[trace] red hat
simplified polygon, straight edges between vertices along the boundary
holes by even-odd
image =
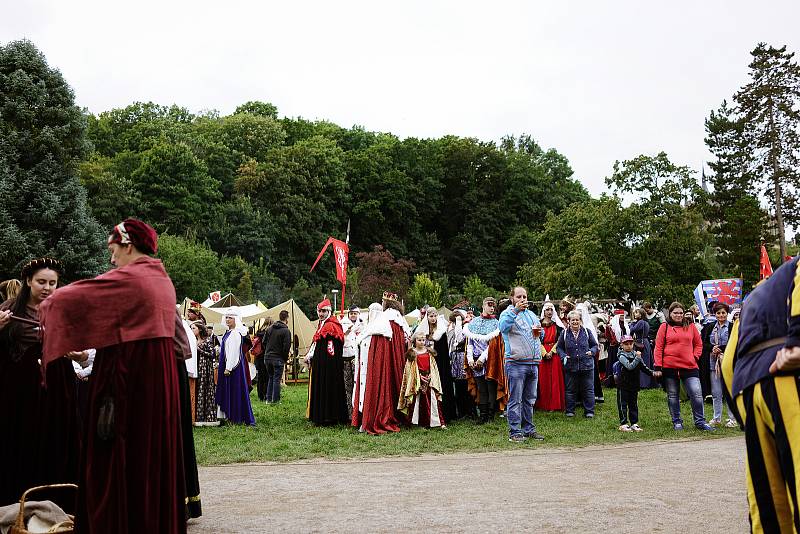
[[[140,251],[147,254],[155,254],[157,251],[157,245],[158,237],[156,232],[151,226],[144,222],[137,219],[129,218],[114,227],[109,238],[109,243],[115,243],[123,245],[131,244]]]
[[[328,309],[330,310],[332,309],[332,305],[329,299],[326,298],[321,302],[318,304],[317,309],[318,312],[324,309]]]
[[[613,311],[614,315],[625,315],[626,311],[623,309],[617,309]]]
[[[623,335],[620,340],[620,343],[633,342],[634,342],[634,338],[632,336],[628,335]]]

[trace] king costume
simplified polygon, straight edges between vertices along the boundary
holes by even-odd
[[[365,336],[369,336],[369,343],[367,349],[367,362],[363,384],[360,379],[354,399],[359,397],[360,411],[353,410],[352,425],[369,434],[382,434],[388,432],[399,432],[401,424],[406,421],[406,417],[397,407],[405,362],[406,342],[409,331],[408,325],[399,309],[399,299],[395,293],[385,292],[383,298],[383,311],[373,320],[371,319],[365,331]],[[363,354],[364,340],[361,345]]]

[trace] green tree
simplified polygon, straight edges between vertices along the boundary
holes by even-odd
[[[225,290],[228,283],[220,258],[216,253],[204,245],[188,239],[163,233],[159,238],[158,255],[174,284],[179,301],[186,297],[202,301],[210,292],[218,290]]]
[[[526,286],[530,298],[535,299],[546,295],[567,295],[601,298],[615,298],[635,293],[636,285],[633,278],[636,262],[627,244],[634,239],[635,226],[634,209],[622,207],[619,199],[605,196],[601,198],[573,204],[557,215],[549,215],[537,239],[537,245],[540,255],[523,265],[518,271],[516,284]]]
[[[420,308],[426,304],[438,308],[442,306],[442,287],[431,279],[429,275],[425,273],[415,274],[413,283],[409,289],[408,294],[408,302],[411,307],[416,308]]]
[[[140,216],[141,212],[146,210],[146,205],[142,202],[141,197],[132,180],[117,173],[114,169],[114,164],[111,158],[94,153],[90,158],[78,164],[78,174],[81,182],[87,190],[91,212],[95,219],[104,226],[109,228],[130,216]]]
[[[347,224],[350,195],[342,158],[342,151],[333,141],[317,136],[288,147],[282,147],[271,151],[266,161],[258,164],[250,162],[240,168],[236,188],[239,193],[249,195],[255,208],[267,213],[280,232],[275,234],[275,251],[269,267],[288,284],[292,285],[303,275],[313,284],[321,283],[332,284],[332,270],[319,269],[308,275],[308,270],[313,263],[318,252],[329,236],[343,236]]]
[[[278,117],[278,109],[273,104],[259,101],[249,101],[237,107],[234,113],[236,115],[244,113],[277,119]]]
[[[184,232],[187,228],[207,223],[211,215],[208,206],[220,199],[219,183],[209,175],[206,165],[196,157],[190,148],[184,143],[173,143],[163,140],[142,154],[140,166],[133,172],[132,178],[147,206],[142,215],[154,224],[156,228],[176,233]]]
[[[249,113],[239,113],[222,119],[220,131],[221,139],[228,147],[242,155],[242,159],[253,158],[260,162],[266,161],[269,150],[283,145],[286,135],[279,121],[269,116]]]
[[[709,181],[714,187],[709,197],[705,212],[710,223],[716,246],[719,250],[719,259],[725,276],[743,276],[747,288],[759,280],[759,242],[766,235],[767,215],[762,208],[752,185],[754,181],[748,162],[749,157],[744,134],[744,119],[736,116],[725,100],[722,105],[705,120],[706,143],[714,158],[709,164],[713,172]]]
[[[751,81],[740,89],[733,97],[744,125],[744,135],[750,157],[750,171],[766,194],[775,212],[781,258],[785,257],[786,247],[784,224],[797,224],[800,219],[800,67],[794,60],[794,53],[787,52],[786,46],[777,49],[762,42],[751,53],[753,59],[749,66]]]
[[[75,104],[73,92],[57,70],[49,66],[43,56],[30,41],[15,41],[0,47],[0,194],[3,200],[0,210],[0,272],[4,278],[18,276],[18,268],[24,261],[37,256],[50,255],[58,258],[65,263],[65,278],[72,279],[93,276],[105,270],[105,233],[89,213],[86,193],[76,174],[76,165],[87,149],[84,134],[86,123],[81,111]]]
[[[464,298],[468,300],[470,304],[480,307],[482,305],[483,299],[489,296],[497,297],[498,291],[484,283],[478,275],[471,275],[465,279],[462,292]]]
[[[274,243],[274,236],[277,232],[277,228],[272,221],[268,212],[254,208],[248,196],[238,196],[222,204],[208,224],[198,232],[208,243],[212,249],[222,255],[233,256],[239,256],[251,263],[257,263],[261,257],[268,261],[272,258],[275,250]]]

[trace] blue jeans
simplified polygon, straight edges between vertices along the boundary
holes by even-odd
[[[710,377],[713,407],[713,419],[721,422],[723,410],[723,392],[722,377],[717,375],[715,370],[718,358],[715,354],[710,354]],[[733,413],[728,405],[727,410],[729,419],[735,420]]]
[[[509,391],[509,398],[506,410],[506,415],[510,436],[521,435],[531,435],[536,429],[533,420],[533,407],[537,399],[538,365],[509,363],[504,364]]]
[[[585,414],[593,414],[595,407],[594,376],[594,370],[585,370],[581,371],[565,371],[565,413],[575,414],[576,403],[577,397],[581,398]]]
[[[285,364],[282,359],[276,358],[265,358],[268,380],[267,378],[266,402],[278,402],[280,399],[281,381],[283,374],[283,369]]]
[[[667,402],[673,424],[683,424],[680,411],[680,387],[679,380],[682,380],[686,392],[689,398],[692,409],[694,424],[697,428],[705,423],[704,408],[700,381],[699,377],[671,377],[664,375],[662,378],[667,394]]]

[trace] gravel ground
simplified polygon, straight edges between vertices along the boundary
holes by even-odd
[[[432,530],[438,532],[491,532],[515,530],[546,532],[691,532],[735,534],[749,532],[744,481],[744,438],[635,443],[628,446],[536,450],[535,445],[524,445],[513,453],[456,454],[404,458],[231,465],[199,468],[204,516],[189,523],[189,534],[233,532],[383,532]]]

